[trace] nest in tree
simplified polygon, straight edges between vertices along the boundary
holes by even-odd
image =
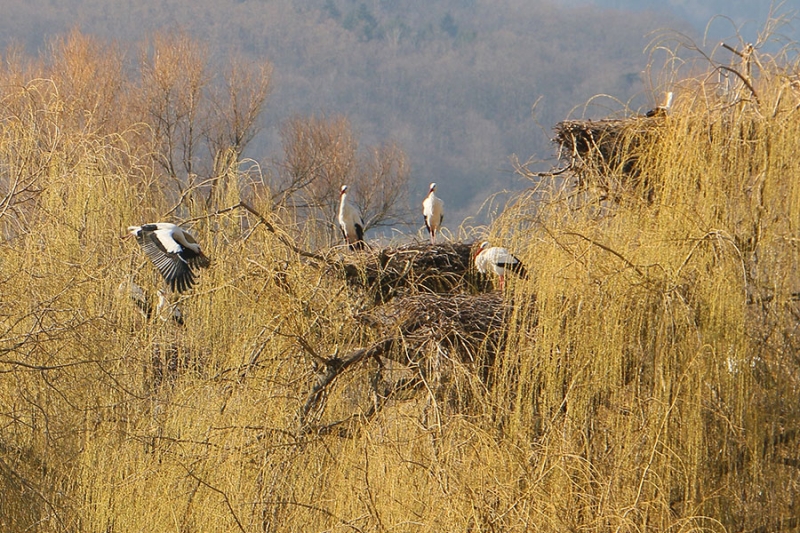
[[[415,292],[448,293],[485,291],[489,285],[487,279],[474,269],[472,259],[473,245],[461,243],[446,243],[437,245],[421,244],[411,244],[368,251],[348,257],[343,265],[346,279],[350,285],[366,289],[374,293],[376,301],[385,302],[404,292]]]
[[[456,364],[463,364],[488,387],[489,371],[502,347],[509,306],[499,291],[474,295],[462,294],[444,295],[422,293],[397,299],[357,316],[359,322],[374,330],[382,340],[355,350],[343,356],[326,359],[322,368],[301,412],[301,423],[305,427],[312,410],[319,406],[327,389],[336,378],[357,362],[374,358],[380,362],[377,376],[381,376],[381,370],[390,364],[406,369],[406,373],[396,379],[372,379],[377,401],[367,413],[374,413],[383,403],[403,390],[414,389],[425,382],[429,391],[432,383],[444,384],[452,381],[452,370]],[[445,387],[436,385],[434,393],[439,394]]]
[[[656,140],[656,134],[659,124],[663,123],[663,114],[651,117],[633,117],[626,119],[591,121],[593,120],[572,120],[559,122],[554,129],[556,135],[553,141],[560,146],[561,158],[567,160],[573,173],[577,177],[579,187],[597,189],[607,197],[617,199],[623,194],[629,195],[631,191],[636,191],[650,201],[653,192],[641,178],[640,147]]]
[[[417,361],[423,359],[433,345],[445,348],[463,362],[473,362],[477,353],[482,349],[493,356],[499,347],[506,314],[506,306],[501,292],[493,292],[475,295],[461,294],[448,295],[420,294],[400,298],[358,316],[359,321],[377,331],[381,337],[394,337],[403,344],[402,362]]]

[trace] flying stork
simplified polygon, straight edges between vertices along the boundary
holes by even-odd
[[[347,198],[348,185],[342,185],[340,192],[340,204],[338,216],[338,221],[345,239],[351,250],[361,249],[365,249],[365,243],[363,239],[364,229],[364,223],[359,211],[353,203]]]
[[[429,192],[423,202],[423,214],[426,227],[430,235],[431,244],[435,244],[436,235],[443,221],[444,211],[444,202],[435,195],[436,183],[430,183]]]
[[[195,281],[195,268],[207,268],[210,264],[210,259],[204,255],[199,245],[191,234],[174,224],[160,222],[128,227],[129,234],[135,237],[137,241],[147,256],[158,269],[168,285],[173,291],[182,292],[191,288]]]
[[[505,248],[499,247],[490,247],[489,241],[484,241],[475,253],[474,261],[477,268],[480,273],[486,273],[491,270],[498,275],[500,284],[500,290],[502,290],[504,285],[504,277],[507,270],[508,270],[524,279],[528,279],[528,274],[522,262]]]

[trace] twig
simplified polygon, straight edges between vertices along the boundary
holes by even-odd
[[[366,358],[381,356],[394,346],[398,339],[391,337],[378,342],[367,348],[362,348],[352,352],[343,358],[332,358],[324,360],[325,368],[325,372],[319,376],[318,381],[312,389],[301,411],[300,417],[301,423],[301,427],[305,428],[305,422],[309,412],[317,405],[320,397],[326,388],[346,369],[352,365]]]
[[[538,177],[542,178],[551,177],[555,177],[560,175],[573,169],[573,165],[570,161],[565,167],[545,172],[533,172],[525,170],[526,177]]]
[[[581,238],[594,245],[608,252],[617,257],[634,270],[639,275],[644,278],[646,277],[642,271],[634,264],[622,255],[609,247],[590,238],[586,236],[576,232],[565,232],[562,234],[567,235],[576,236]]]

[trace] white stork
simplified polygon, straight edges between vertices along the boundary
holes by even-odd
[[[673,98],[673,94],[671,91],[666,94],[665,102],[664,105],[659,105],[652,109],[647,112],[645,116],[649,118],[660,116],[664,116],[668,114],[671,108]]]
[[[158,269],[167,283],[173,291],[182,292],[191,288],[195,281],[194,267],[207,268],[210,264],[210,259],[204,255],[200,247],[191,234],[174,224],[168,223],[152,223],[139,226],[128,226],[129,235],[135,236],[140,246],[148,257]]]
[[[118,287],[118,292],[121,296],[129,298],[134,304],[142,315],[149,320],[152,314],[152,304],[147,294],[144,289],[133,281],[132,277],[128,280],[122,281]]]
[[[502,291],[504,284],[504,277],[507,270],[512,272],[524,279],[528,279],[527,271],[521,261],[506,249],[501,247],[490,247],[489,241],[483,242],[475,253],[475,265],[480,273],[486,273],[491,270],[499,276],[500,288]]]
[[[430,183],[429,193],[423,201],[423,214],[426,227],[430,235],[431,244],[435,244],[436,235],[443,221],[444,211],[444,202],[435,195],[436,183]]]
[[[164,322],[170,320],[174,321],[177,325],[183,326],[184,324],[183,312],[177,303],[172,303],[164,290],[160,289],[157,292],[159,300],[156,310],[157,316]]]
[[[363,239],[364,229],[364,223],[359,211],[353,203],[347,198],[348,185],[342,185],[340,192],[340,204],[338,216],[338,221],[342,231],[343,235],[351,250],[361,249],[365,249],[365,243]]]

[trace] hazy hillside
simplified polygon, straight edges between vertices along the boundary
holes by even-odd
[[[278,133],[281,122],[296,114],[347,114],[364,145],[395,139],[410,157],[413,187],[410,197],[415,211],[429,181],[437,181],[449,208],[448,222],[455,226],[464,215],[472,214],[488,195],[503,188],[523,186],[511,171],[509,156],[547,158],[552,155],[550,127],[595,94],[609,94],[620,101],[602,100],[587,113],[596,117],[622,109],[627,102],[634,110],[652,105],[655,96],[643,81],[648,58],[644,51],[652,30],[667,27],[691,33],[691,27],[660,12],[627,12],[583,6],[568,9],[549,2],[529,0],[364,2],[349,0],[322,0],[300,3],[287,0],[106,2],[88,0],[6,1],[0,26],[1,44],[20,41],[29,52],[42,49],[48,37],[78,26],[84,33],[135,43],[150,31],[181,28],[207,44],[219,61],[235,50],[249,58],[268,59],[275,67],[271,94],[264,117],[264,130],[249,148],[248,155],[264,163],[280,151]]]
[[[792,1],[708,0],[702,1],[666,0],[567,0],[567,4],[573,6],[595,5],[599,7],[626,10],[659,10],[690,22],[698,32],[704,32],[708,26],[709,37],[712,45],[716,40],[735,38],[737,30],[746,42],[756,42],[765,22],[771,16],[785,16],[787,24],[782,25],[780,33],[793,42],[800,40],[800,31],[798,6]]]

